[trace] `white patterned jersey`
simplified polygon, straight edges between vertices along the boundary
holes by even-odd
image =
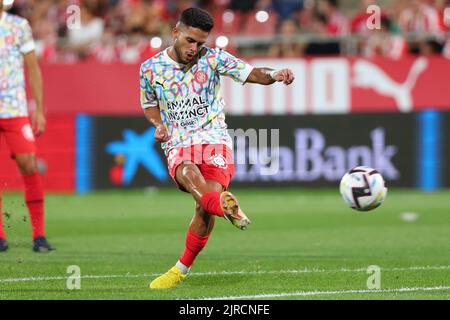
[[[224,103],[220,90],[220,76],[228,76],[239,83],[245,83],[253,67],[223,50],[205,47],[197,60],[190,64],[186,65],[178,63],[169,57],[167,49],[160,52],[142,64],[140,70],[140,95],[142,108],[159,107],[162,121],[168,130],[171,139],[161,145],[167,156],[170,150],[177,147],[187,147],[200,144],[225,144],[232,150],[232,142],[227,130],[227,126],[225,122]]]
[[[34,50],[35,47],[30,26],[29,27],[28,21],[20,17],[3,12],[0,18],[0,118],[24,117],[28,115],[26,98],[23,55]]]

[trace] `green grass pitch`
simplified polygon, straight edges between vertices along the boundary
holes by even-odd
[[[239,230],[223,219],[216,220],[215,229],[206,248],[199,256],[187,280],[175,289],[158,291],[148,289],[149,282],[157,275],[166,271],[175,263],[183,249],[186,229],[193,213],[194,205],[190,195],[175,190],[98,192],[84,196],[49,194],[46,199],[48,239],[58,250],[47,254],[32,253],[29,218],[21,193],[3,193],[3,211],[8,213],[3,219],[10,247],[8,252],[0,253],[0,299],[202,299],[206,298],[255,299],[450,299],[450,190],[428,193],[411,190],[391,189],[384,204],[370,213],[360,213],[346,207],[337,190],[277,189],[230,189],[238,196],[242,207],[254,223],[245,231]],[[79,266],[81,271],[80,290],[67,289],[67,268],[72,265]],[[367,273],[367,268],[372,265],[380,266],[380,289],[368,289],[367,282],[372,273]],[[417,213],[416,220],[410,221],[401,218],[404,212]]]

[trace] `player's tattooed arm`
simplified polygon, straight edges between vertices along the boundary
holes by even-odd
[[[27,68],[29,80],[30,85],[32,93],[36,106],[31,118],[32,122],[32,127],[35,135],[38,136],[45,131],[46,121],[44,112],[43,99],[43,82],[41,73],[39,65],[34,50],[24,55],[24,61]]]
[[[295,78],[293,73],[290,69],[286,69],[276,70],[269,68],[254,68],[247,79],[246,83],[255,83],[265,85],[269,85],[275,82],[282,82],[286,85],[291,84]]]
[[[153,124],[154,125],[156,129],[155,134],[155,140],[159,142],[166,142],[171,139],[170,138],[167,129],[162,122],[160,113],[160,109],[157,107],[152,107],[144,109],[144,113],[149,122]]]

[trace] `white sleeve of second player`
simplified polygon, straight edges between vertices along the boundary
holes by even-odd
[[[20,47],[20,51],[22,54],[26,54],[34,50],[35,50],[35,44],[33,40],[32,40],[25,43]]]
[[[20,51],[22,54],[26,54],[34,50],[35,50],[35,43],[33,39],[32,32],[31,28],[27,20],[23,20],[22,33],[19,38],[20,38]]]

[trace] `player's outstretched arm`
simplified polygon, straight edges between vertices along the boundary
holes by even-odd
[[[144,109],[144,113],[149,122],[153,124],[154,125],[156,129],[154,137],[156,141],[161,142],[167,142],[170,138],[168,132],[161,119],[160,110],[158,107],[152,107]]]
[[[282,82],[286,85],[291,84],[295,78],[293,72],[289,69],[274,70],[269,68],[254,68],[249,75],[246,82],[249,83],[255,83],[264,85],[268,85],[272,84],[276,82]]]
[[[43,84],[42,77],[39,65],[34,51],[24,54],[24,61],[28,71],[29,81],[33,97],[36,104],[36,108],[31,118],[33,130],[35,135],[38,136],[45,131],[46,121],[44,112],[43,99]]]

